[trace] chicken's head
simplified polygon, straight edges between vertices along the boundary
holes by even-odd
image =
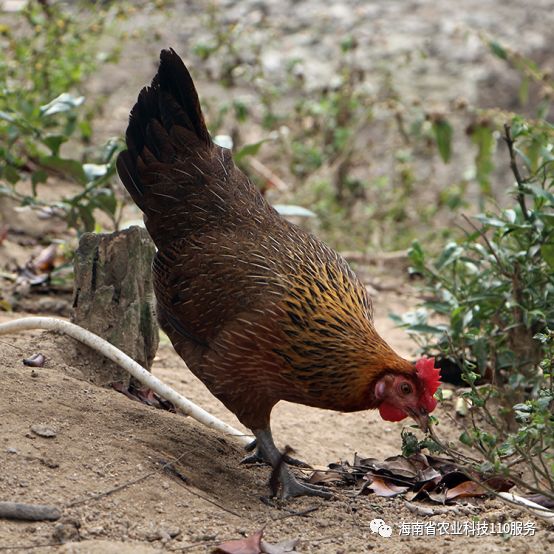
[[[379,411],[382,418],[388,421],[399,421],[410,415],[425,432],[428,428],[429,414],[435,409],[437,402],[434,395],[440,384],[440,369],[434,367],[434,358],[422,358],[415,363],[415,370],[413,374],[395,373],[386,374],[375,383],[374,392],[375,396],[379,403]]]

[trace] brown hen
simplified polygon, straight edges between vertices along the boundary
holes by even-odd
[[[411,415],[426,429],[429,412],[436,406],[433,396],[439,380],[431,360],[420,360],[416,366],[397,355],[373,328],[371,303],[365,288],[341,256],[312,235],[282,218],[265,200],[245,175],[234,165],[230,151],[213,143],[207,130],[193,82],[180,57],[172,50],[163,50],[158,71],[150,87],[143,88],[131,113],[126,136],[127,150],[120,154],[117,165],[121,181],[144,214],[145,224],[158,249],[153,266],[158,319],[180,356],[209,389],[256,437],[258,455],[278,468],[283,497],[311,494],[327,496],[327,492],[297,480],[283,464],[270,432],[270,414],[275,404],[281,400],[345,412],[379,408],[383,418],[395,421]]]

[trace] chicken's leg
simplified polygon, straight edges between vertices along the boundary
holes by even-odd
[[[283,462],[282,455],[274,444],[270,428],[268,426],[266,429],[254,431],[257,443],[257,447],[262,457],[270,462],[273,468],[279,467],[279,479],[282,488],[280,496],[284,499],[292,497],[307,495],[310,496],[319,496],[325,498],[331,498],[331,492],[322,487],[299,482],[289,470]]]
[[[246,456],[241,460],[240,464],[264,464],[271,465],[270,461],[264,457],[255,438],[251,443],[246,446],[245,449],[248,453],[254,451],[253,453]],[[309,468],[313,467],[301,460],[292,457],[287,454],[283,455],[283,461],[288,465],[292,465],[298,467]],[[271,434],[270,429],[269,432]]]

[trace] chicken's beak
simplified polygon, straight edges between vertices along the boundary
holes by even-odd
[[[409,414],[416,422],[424,433],[427,433],[429,429],[429,414],[423,407],[418,410],[410,410]]]

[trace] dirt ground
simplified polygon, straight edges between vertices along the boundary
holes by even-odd
[[[295,499],[283,504],[267,505],[269,468],[240,465],[244,451],[235,441],[203,427],[191,419],[134,402],[114,390],[95,387],[82,379],[82,372],[94,364],[97,353],[84,354],[70,338],[39,330],[0,338],[0,500],[52,504],[63,509],[60,521],[31,523],[0,520],[0,551],[94,553],[208,552],[222,541],[248,535],[264,527],[268,542],[299,538],[298,552],[338,553],[388,552],[392,554],[413,553],[548,552],[554,547],[554,530],[528,514],[490,499],[467,499],[464,513],[424,516],[413,514],[401,498],[387,499],[373,495],[354,498],[349,490],[340,489],[333,500]],[[327,79],[325,61],[339,33],[361,31],[361,40],[368,53],[368,67],[403,50],[424,46],[433,54],[415,74],[400,74],[401,80],[417,95],[446,102],[462,94],[475,101],[482,97],[497,99],[509,76],[493,61],[484,67],[483,53],[476,43],[462,38],[468,25],[516,43],[526,53],[540,52],[543,60],[551,56],[552,1],[540,0],[528,3],[509,1],[436,2],[428,0],[377,2],[332,2],[328,10],[321,10],[321,0],[268,2],[221,2],[231,17],[255,18],[268,9],[275,29],[288,37],[281,45],[286,52],[312,57],[310,77]],[[383,422],[375,411],[345,415],[281,402],[273,412],[273,432],[279,446],[292,445],[297,457],[319,466],[353,458],[354,453],[380,458],[400,453],[402,423]],[[121,134],[139,88],[151,79],[159,49],[172,44],[183,55],[202,34],[203,1],[182,2],[174,18],[139,12],[128,28],[149,29],[140,48],[134,42],[124,46],[121,65],[100,74],[89,85],[91,95],[106,95],[105,113],[99,137]],[[394,285],[400,292],[382,291],[375,298],[376,327],[400,354],[414,358],[414,343],[388,319],[388,312],[405,312],[416,300],[401,268],[386,265],[362,269],[369,283]],[[0,222],[11,225],[7,239],[0,246],[0,270],[24,263],[46,237],[56,237],[64,230],[54,221],[32,219],[0,198]],[[191,400],[236,427],[241,426],[191,373],[166,341],[161,343],[152,372]],[[401,524],[486,521],[493,523],[530,522],[536,527],[533,536],[484,535],[405,536]],[[67,314],[70,297],[31,295],[23,305],[35,315]],[[442,435],[453,439],[459,430],[445,415],[454,411],[452,402],[437,410]],[[390,539],[371,533],[369,523],[379,517],[394,528]],[[41,351],[46,357],[45,367],[27,368],[21,360]],[[40,437],[30,429],[37,425],[47,426],[56,436]],[[163,462],[173,462],[185,480],[163,471]],[[0,312],[0,323],[28,314]],[[276,57],[270,50],[268,64]],[[55,197],[56,189],[44,189]],[[137,219],[131,209],[128,219]]]

